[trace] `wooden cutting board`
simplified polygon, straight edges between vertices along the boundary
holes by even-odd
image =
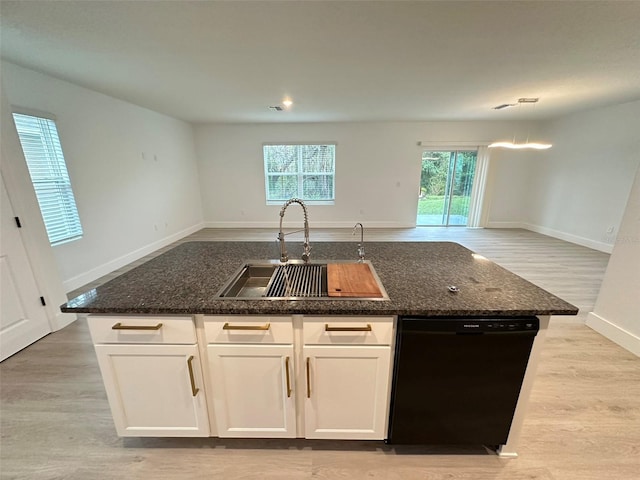
[[[335,297],[365,297],[382,298],[383,296],[373,276],[368,264],[360,263],[329,263],[327,266],[327,277],[328,295]]]

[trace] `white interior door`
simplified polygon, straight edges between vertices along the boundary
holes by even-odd
[[[0,361],[5,359],[49,333],[51,330],[45,310],[41,303],[40,295],[22,239],[16,222],[14,213],[2,177],[1,186],[1,224],[0,255]]]

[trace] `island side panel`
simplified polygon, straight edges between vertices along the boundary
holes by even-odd
[[[538,316],[540,324],[539,329],[533,344],[519,396],[518,401],[514,415],[506,444],[502,445],[498,448],[498,453],[500,457],[507,458],[514,458],[518,456],[516,451],[520,437],[522,428],[527,411],[530,397],[538,367],[550,320],[550,316]]]

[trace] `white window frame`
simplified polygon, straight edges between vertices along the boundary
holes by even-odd
[[[300,195],[296,196],[306,203],[313,205],[334,205],[336,196],[335,187],[337,147],[337,142],[270,142],[268,143],[263,143],[263,159],[265,186],[265,193],[266,205],[281,205],[289,199],[269,200],[269,177],[274,175],[281,176],[290,176],[297,177],[298,191]],[[266,158],[264,154],[264,148],[270,146],[302,146],[309,145],[335,146],[332,173],[322,172],[302,172],[302,158],[299,151],[297,162],[297,172],[279,172],[276,174],[268,172],[268,167]],[[323,176],[333,176],[332,186],[333,198],[330,199],[316,200],[305,198],[301,193],[303,190],[303,180],[305,176],[314,176],[312,175]]]
[[[17,108],[13,107],[12,112],[15,125],[42,216],[51,246],[58,245],[79,239],[83,236],[83,232],[58,132],[55,116],[47,113]],[[39,143],[33,142],[29,143],[25,137],[27,125],[25,116],[38,120],[33,121],[33,128],[37,125],[38,133],[43,140]],[[41,147],[40,151],[33,150]]]

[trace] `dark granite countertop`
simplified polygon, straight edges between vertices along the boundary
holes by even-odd
[[[188,242],[175,248],[70,301],[61,307],[63,312],[129,314],[258,314],[262,315],[295,314],[471,316],[551,315],[575,315],[579,309],[458,244],[449,242],[370,242],[366,244],[367,257],[372,263],[389,296],[390,301],[333,300],[257,301],[216,299],[215,295],[246,259],[278,259],[279,251],[276,242]],[[356,252],[352,243],[330,242],[314,242],[312,254],[315,260],[333,260],[356,259]],[[288,247],[290,258],[300,258],[301,246],[291,243]],[[448,285],[455,285],[461,290],[457,293],[450,293]]]
[[[577,315],[576,307],[458,244],[450,242],[370,242],[366,244],[367,259],[371,261],[389,296],[390,301],[330,300],[264,301],[216,299],[215,295],[245,260],[279,258],[279,246],[274,242],[211,242],[186,242],[61,306],[63,312],[127,314],[248,314],[271,315],[286,314],[395,315],[464,316]],[[356,250],[351,242],[314,242],[312,253],[314,260],[357,260]],[[287,246],[290,258],[300,258],[301,247],[292,243]],[[460,292],[450,293],[448,285],[456,285]]]

